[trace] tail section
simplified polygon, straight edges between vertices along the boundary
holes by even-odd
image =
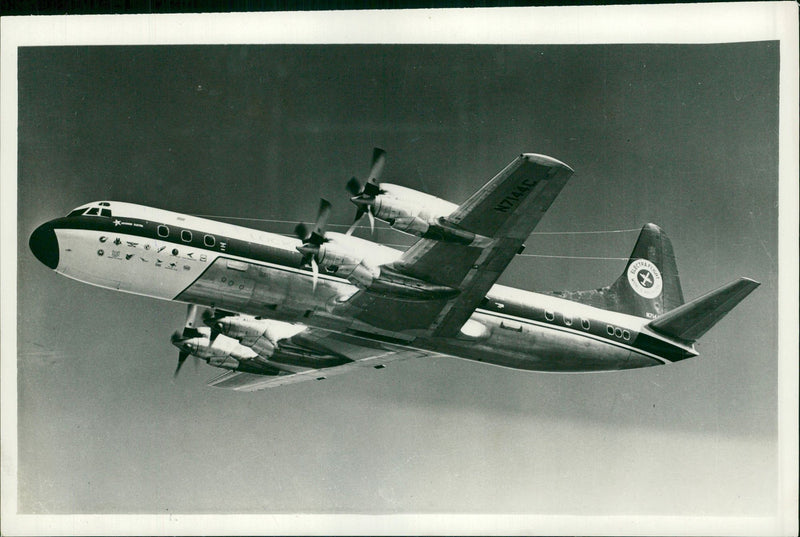
[[[726,315],[734,307],[761,284],[747,278],[741,278],[720,288],[668,312],[647,325],[653,330],[669,337],[691,343],[697,340]]]
[[[624,271],[613,284],[599,289],[584,291],[555,292],[554,295],[607,310],[653,319],[646,325],[656,333],[691,345],[710,329],[760,284],[748,278],[741,278],[705,295],[685,304],[672,245],[665,233],[655,224],[646,224],[642,229]]]
[[[684,300],[673,249],[671,242],[663,230],[654,224],[646,224],[642,229],[635,246],[623,273],[610,287],[608,291],[609,298],[615,301],[616,311],[641,317],[654,318],[683,304]]]
[[[617,280],[608,287],[587,291],[559,292],[553,294],[571,300],[613,311],[653,319],[683,304],[684,300],[672,244],[666,234],[655,224],[650,223],[643,227],[625,269]]]

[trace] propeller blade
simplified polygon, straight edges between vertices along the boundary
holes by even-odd
[[[295,234],[301,241],[305,241],[309,237],[309,233],[307,228],[304,223],[298,223],[294,229]]]
[[[357,205],[357,209],[354,221],[348,229],[345,235],[352,235],[358,224],[360,220],[367,211],[367,209],[362,205]]]
[[[186,321],[184,326],[187,328],[195,328],[195,323],[197,312],[197,308],[198,308],[196,304],[189,304],[187,308]]]
[[[318,265],[316,261],[315,256],[311,256],[311,267],[313,276],[312,277],[312,293],[315,292],[317,286],[317,282],[319,274],[319,270]]]
[[[382,174],[386,159],[386,152],[380,148],[374,147],[372,161],[368,182],[377,185]]]
[[[173,378],[176,378],[183,364],[186,360],[189,355],[187,352],[182,351],[179,353],[178,364],[173,374]]]
[[[360,195],[361,191],[361,186],[359,181],[355,177],[351,177],[351,179],[347,182],[346,187],[347,191],[354,196]]]
[[[374,233],[375,218],[372,211],[372,205],[367,208],[368,219],[369,218],[371,234],[375,234]]]
[[[330,216],[331,210],[331,204],[326,200],[321,198],[316,222],[314,232],[321,237],[324,237],[324,233]]]

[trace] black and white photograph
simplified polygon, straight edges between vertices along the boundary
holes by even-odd
[[[4,18],[2,36],[2,452],[3,534],[385,533],[790,535],[797,532],[797,6],[787,3],[254,14]]]

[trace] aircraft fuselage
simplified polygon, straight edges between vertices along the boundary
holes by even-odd
[[[646,327],[648,319],[612,312],[548,295],[495,285],[455,338],[432,338],[414,331],[396,331],[337,313],[338,307],[360,289],[335,273],[322,271],[314,290],[311,271],[302,265],[303,256],[295,248],[301,244],[298,239],[129,203],[96,202],[38,227],[29,243],[38,259],[58,273],[89,284],[120,291],[279,320],[290,321],[383,342],[388,342],[496,365],[526,370],[572,372],[630,369],[673,362],[698,355],[694,348],[665,338]],[[87,207],[97,208],[97,214],[84,214]]]

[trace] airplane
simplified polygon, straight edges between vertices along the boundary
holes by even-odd
[[[188,304],[184,328],[170,339],[180,351],[175,376],[190,355],[225,371],[208,385],[248,392],[370,368],[383,369],[389,362],[414,358],[453,357],[519,370],[551,372],[589,372],[625,370],[673,363],[699,356],[694,343],[760,284],[743,277],[685,303],[671,241],[659,226],[644,224],[623,272],[612,284],[594,290],[541,293],[496,284],[574,172],[569,166],[550,156],[523,152],[459,206],[405,187],[379,183],[386,153],[375,148],[368,180],[363,187],[354,178],[346,185],[357,208],[356,223],[366,214],[420,238],[405,252],[346,233],[328,232],[331,204],[322,199],[313,229],[298,223],[295,238],[135,204],[112,201],[90,202],[40,226],[30,235],[29,246],[35,257],[54,272],[94,286]],[[199,307],[205,326],[197,327]]]

